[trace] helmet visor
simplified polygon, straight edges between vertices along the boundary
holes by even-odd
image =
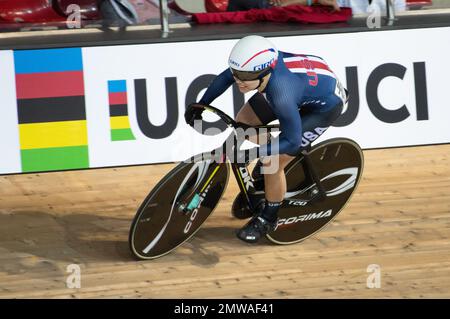
[[[241,81],[252,81],[260,79],[262,77],[268,73],[267,71],[271,69],[269,68],[264,70],[254,71],[241,71],[230,68],[233,75],[235,77]]]

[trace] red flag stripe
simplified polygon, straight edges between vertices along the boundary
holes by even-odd
[[[110,105],[127,104],[127,96],[126,92],[116,92],[114,93],[109,93],[109,103]]]
[[[17,98],[20,99],[43,98],[73,96],[84,96],[84,88],[83,71],[69,71],[67,72],[56,72],[40,73],[20,74],[16,74],[16,84]]]

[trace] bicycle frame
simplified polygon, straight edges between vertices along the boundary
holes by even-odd
[[[231,167],[241,192],[243,193],[251,208],[251,202],[249,197],[249,193],[255,192],[254,184],[253,183],[254,181],[249,172],[247,165],[244,163],[236,163],[230,159],[230,155],[227,151],[227,145],[230,145],[230,141],[234,143],[236,139],[236,132],[234,131],[226,140],[221,146],[211,152],[207,152],[199,154],[190,158],[194,161],[201,161],[210,160],[215,161],[221,165],[225,165],[227,161],[230,162]],[[218,171],[219,167],[218,165],[207,178],[205,183],[200,187],[200,193],[205,189],[208,184]],[[185,208],[182,210],[186,213],[190,212],[189,205],[184,205]],[[239,147],[237,145],[233,151],[235,154]]]
[[[228,126],[233,128],[233,133],[225,141],[222,145],[211,152],[207,152],[191,157],[191,160],[214,160],[219,163],[224,164],[229,161],[240,190],[244,196],[250,208],[253,209],[249,194],[255,193],[254,181],[248,169],[248,165],[244,163],[236,163],[229,158],[236,155],[242,144],[237,144],[237,128],[242,128],[246,129],[251,127],[257,129],[279,129],[279,125],[270,125],[250,126],[242,123],[238,123],[226,114],[218,109],[208,105],[195,105],[191,107],[201,108],[214,113],[220,117]],[[302,162],[304,169],[312,183],[316,185],[311,193],[311,197],[307,201],[319,200],[325,198],[326,193],[321,184],[320,179],[315,171],[307,151],[302,151],[303,158],[306,160]],[[209,176],[204,184],[200,189],[200,193],[205,189],[209,182],[218,171],[219,165]],[[183,205],[183,213],[190,213],[189,205]],[[231,155],[227,146],[234,145],[233,154]]]

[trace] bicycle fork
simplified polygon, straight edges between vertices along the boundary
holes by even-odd
[[[177,204],[180,210],[186,215],[191,213],[200,206],[201,203],[204,199],[206,195],[204,192],[207,190],[209,185],[211,181],[214,177],[219,169],[221,164],[216,166],[216,167],[213,171],[209,176],[206,181],[201,187],[199,191],[195,192],[193,197],[191,198],[189,202],[185,203],[181,203]]]

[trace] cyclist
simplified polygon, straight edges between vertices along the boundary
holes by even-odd
[[[229,57],[229,67],[215,78],[197,104],[208,105],[229,88],[235,82],[241,93],[247,93],[253,90],[258,90],[240,110],[236,117],[236,121],[252,126],[266,124],[276,119],[280,121],[281,135],[269,142],[259,147],[259,155],[265,155],[263,167],[271,167],[274,160],[278,165],[276,172],[263,174],[264,181],[265,203],[259,206],[251,220],[236,233],[239,239],[251,243],[257,242],[264,235],[276,227],[277,214],[286,193],[286,183],[284,169],[289,162],[304,149],[309,147],[311,142],[317,139],[340,115],[347,98],[346,92],[335,75],[322,58],[314,55],[298,54],[278,51],[274,45],[264,37],[252,35],[240,39],[233,48]],[[202,109],[188,107],[185,113],[186,122],[193,127],[195,120],[201,120]],[[258,178],[260,161],[257,165],[252,175]]]

